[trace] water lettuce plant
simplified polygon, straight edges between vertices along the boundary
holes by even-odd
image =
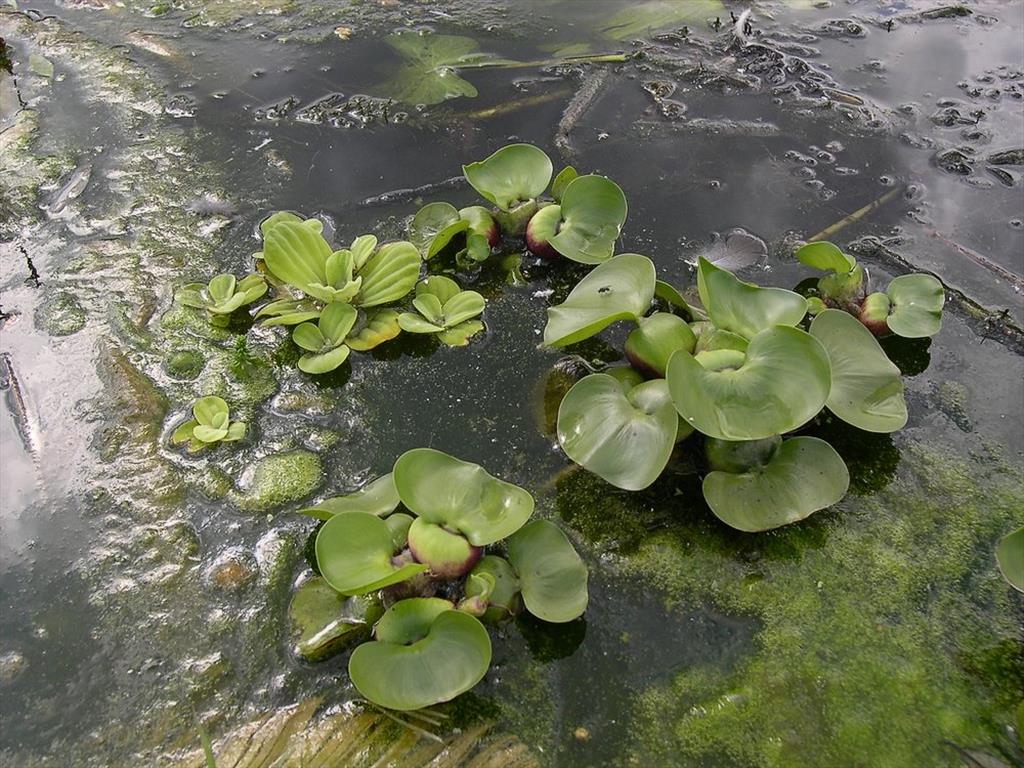
[[[465,346],[471,336],[483,330],[483,323],[476,319],[485,309],[485,299],[475,291],[463,291],[453,279],[436,275],[427,278],[417,284],[413,305],[416,311],[400,314],[397,321],[401,329],[411,333],[435,335],[442,342],[450,346]]]
[[[337,629],[337,615],[360,611],[353,621],[372,633],[372,639],[353,650],[348,667],[353,685],[371,702],[394,710],[412,710],[447,701],[472,688],[484,677],[491,661],[491,643],[485,624],[503,621],[524,609],[544,621],[559,623],[575,620],[587,607],[587,569],[560,528],[545,520],[531,520],[534,498],[522,488],[492,476],[480,466],[425,447],[402,453],[390,472],[351,494],[327,499],[303,512],[324,522],[315,537],[315,558],[323,582],[338,596],[331,601],[322,594],[301,596],[304,619],[309,605],[325,606],[320,624]],[[366,609],[367,601],[381,607],[376,613]],[[335,637],[352,638],[347,627]]]
[[[175,445],[187,443],[188,452],[196,452],[219,442],[231,442],[243,439],[247,430],[246,422],[230,422],[229,406],[222,398],[215,396],[206,396],[196,400],[192,409],[193,417],[176,428],[172,434],[171,441]]]
[[[836,307],[852,313],[878,337],[892,333],[907,338],[923,338],[935,335],[940,329],[945,293],[941,282],[931,275],[919,273],[905,275],[894,278],[883,292],[869,292],[869,275],[862,266],[832,243],[814,242],[802,246],[795,254],[799,262],[816,269],[831,273],[817,280],[816,295],[812,298],[818,311],[827,307]]]
[[[711,511],[732,528],[759,532],[797,521],[840,501],[849,489],[849,471],[839,454],[825,440],[802,434],[824,410],[864,431],[887,433],[902,429],[908,418],[901,375],[872,334],[855,316],[843,310],[809,305],[805,297],[786,289],[748,284],[702,257],[697,263],[697,287],[703,309],[692,308],[673,287],[657,280],[653,262],[640,254],[621,254],[596,267],[575,286],[563,302],[549,308],[543,343],[552,348],[583,342],[617,321],[632,324],[623,350],[630,367],[615,366],[582,377],[567,391],[559,406],[556,427],[557,441],[570,459],[619,488],[638,491],[654,483],[675,455],[688,454],[703,471],[703,495]],[[819,267],[852,273],[857,267],[837,249],[821,247],[803,253]]]
[[[627,204],[622,190],[611,180],[599,175],[578,175],[573,167],[564,168],[552,181],[553,168],[550,158],[540,149],[530,144],[512,144],[501,148],[485,159],[462,166],[466,181],[494,208],[490,211],[479,205],[459,210],[447,203],[434,202],[422,207],[409,224],[409,236],[426,260],[450,250],[460,266],[484,261],[498,241],[499,232],[510,237],[525,237],[525,244],[534,255],[550,259],[562,256],[579,263],[598,264],[610,258],[627,214]]]
[[[184,305],[206,310],[211,324],[217,326],[227,326],[232,312],[254,302],[267,292],[268,287],[263,277],[257,274],[250,274],[238,282],[233,275],[225,273],[213,277],[207,285],[196,283],[186,285],[176,293],[176,300]]]

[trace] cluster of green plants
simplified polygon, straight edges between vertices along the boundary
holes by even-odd
[[[186,444],[188,452],[194,453],[221,442],[233,442],[243,439],[247,430],[246,422],[231,422],[228,404],[222,398],[215,396],[206,396],[198,399],[194,404],[192,410],[193,417],[176,428],[170,437],[173,445]]]
[[[331,654],[372,629],[372,639],[355,648],[347,665],[351,680],[361,695],[373,703],[393,710],[414,710],[449,700],[474,687],[489,670],[492,646],[485,624],[499,624],[524,610],[547,622],[564,623],[580,617],[588,605],[588,570],[563,532],[553,522],[531,518],[535,500],[526,490],[492,476],[480,466],[426,447],[401,454],[391,471],[352,494],[328,499],[303,512],[324,522],[315,537],[315,563],[320,576],[301,585],[293,598],[292,613],[308,620],[325,608],[326,620],[314,623],[306,641],[323,647],[325,633],[338,641],[327,651]],[[338,632],[338,618],[349,617]]]
[[[908,419],[901,375],[873,335],[891,332],[918,338],[938,332],[944,295],[941,285],[931,275],[909,275],[892,280],[885,294],[867,292],[865,271],[832,243],[812,243],[798,250],[799,261],[830,272],[813,286],[813,295],[746,283],[702,257],[696,269],[701,308],[689,305],[677,289],[657,279],[653,262],[639,254],[620,254],[594,269],[576,285],[564,302],[549,309],[543,340],[549,347],[564,347],[585,340],[618,321],[634,323],[623,348],[628,362],[582,378],[565,394],[557,415],[557,439],[568,458],[617,487],[638,491],[654,483],[675,455],[689,454],[703,470],[702,491],[709,507],[724,523],[744,531],[763,531],[797,521],[840,501],[849,489],[849,472],[841,456],[824,439],[802,434],[824,410],[867,432],[888,433],[901,429]],[[651,311],[657,297],[662,308]]]

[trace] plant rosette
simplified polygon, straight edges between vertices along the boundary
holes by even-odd
[[[175,445],[187,443],[187,451],[193,453],[220,442],[231,442],[243,439],[247,430],[247,425],[243,422],[230,422],[229,406],[222,398],[215,396],[204,396],[195,402],[192,409],[193,417],[175,429],[171,437],[171,443]]]
[[[391,605],[373,628],[373,640],[355,649],[349,663],[350,678],[363,696],[380,706],[400,710],[416,709],[449,700],[475,686],[486,672],[490,662],[490,640],[481,621],[496,622],[512,616],[522,608],[549,622],[570,622],[586,611],[588,571],[567,537],[551,522],[530,519],[534,498],[523,489],[492,476],[481,467],[429,448],[408,450],[395,463],[392,472],[347,495],[326,500],[302,512],[325,521],[316,536],[315,555],[323,581],[344,600],[354,596],[390,595]],[[504,541],[508,558],[484,551]],[[435,597],[441,585],[452,600]]]
[[[547,155],[537,147],[527,144],[513,144],[501,148],[484,160],[463,166],[463,174],[470,185],[484,198],[497,207],[495,217],[504,233],[510,235],[523,235],[530,219],[538,211],[538,199],[545,192],[552,177],[553,167]]]
[[[257,274],[248,275],[238,282],[232,274],[221,274],[216,276],[206,285],[195,283],[184,286],[176,295],[177,301],[184,305],[205,310],[211,324],[222,327],[227,325],[231,315],[235,310],[252,303],[267,293],[268,287],[263,277]]]
[[[431,276],[417,284],[413,305],[417,312],[402,313],[398,318],[398,323],[402,330],[418,334],[431,334],[448,346],[465,346],[471,337],[484,329],[483,323],[477,319],[485,309],[485,300],[477,291],[462,291],[455,281],[443,276]]]
[[[456,266],[472,266],[485,261],[490,255],[492,248],[498,244],[500,237],[498,226],[488,210],[481,206],[470,206],[460,210],[445,202],[427,203],[412,219],[408,228],[408,237],[425,261],[429,261],[443,253],[453,252]]]
[[[325,307],[316,322],[307,321],[296,326],[292,334],[294,343],[305,351],[298,361],[298,367],[303,371],[310,374],[323,374],[336,369],[349,357],[350,349],[345,342],[356,321],[358,313],[355,308],[348,304],[340,302],[332,302]]]
[[[560,202],[540,208],[530,219],[526,229],[526,244],[532,253],[543,258],[552,259],[560,255],[582,264],[599,264],[611,258],[627,214],[627,203],[621,188],[609,179],[595,174],[575,177],[560,194]]]

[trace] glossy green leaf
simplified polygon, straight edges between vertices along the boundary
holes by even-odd
[[[560,202],[567,186],[578,177],[577,171],[571,166],[567,166],[557,174],[552,182],[551,189],[551,194],[556,202]]]
[[[338,346],[316,354],[311,352],[301,356],[298,362],[299,369],[308,374],[315,375],[327,373],[336,369],[346,361],[350,353],[350,348],[342,343]]]
[[[399,324],[399,313],[395,310],[377,307],[360,312],[357,322],[350,334],[345,340],[346,345],[355,351],[368,351],[398,336],[402,330]]]
[[[940,281],[930,275],[918,273],[901,276],[893,279],[885,291],[892,303],[889,315],[886,322],[892,332],[907,338],[921,338],[934,335],[940,330],[942,313],[945,297],[944,289]]]
[[[432,624],[440,614],[454,609],[453,603],[441,598],[429,597],[427,598],[410,598],[399,601],[387,609],[374,628],[374,637],[382,642],[400,645],[408,645],[426,637]]]
[[[215,396],[206,396],[196,400],[193,406],[193,414],[197,422],[201,425],[205,425],[209,426],[213,424],[216,417],[221,414],[226,415],[230,412],[228,405],[222,398]]]
[[[681,348],[688,352],[693,352],[697,340],[692,330],[682,318],[668,313],[658,312],[640,319],[638,327],[631,331],[626,340],[624,350],[631,364],[651,378],[663,378],[667,364],[672,354]]]
[[[581,341],[596,334],[615,321],[622,320],[638,321],[649,308],[654,296],[656,274],[654,265],[647,257],[637,254],[620,254],[595,268],[576,285],[563,303],[547,310],[548,318],[544,331],[544,345],[560,347]]]
[[[999,568],[1005,580],[1018,591],[1024,592],[1024,527],[1020,527],[1001,538],[996,546],[996,557]]]
[[[553,170],[550,159],[542,150],[530,144],[512,144],[501,148],[484,160],[463,166],[463,172],[466,179],[478,193],[504,211],[509,211],[516,203],[534,199],[541,195],[547,187]]]
[[[832,243],[826,242],[812,242],[804,245],[796,251],[795,256],[802,263],[815,269],[840,273],[849,273],[856,265],[856,261]]]
[[[383,611],[376,599],[363,596],[347,597],[338,593],[321,578],[314,577],[304,582],[294,593],[288,607],[291,646],[295,654],[308,661],[320,661],[333,655],[355,640],[369,633],[370,627]]]
[[[691,321],[706,319],[706,313],[702,310],[690,304],[686,300],[678,290],[667,282],[657,280],[655,286],[655,296],[671,306],[683,310],[685,314],[689,317]]]
[[[415,246],[424,260],[430,260],[447,245],[455,235],[468,229],[470,223],[462,219],[458,210],[447,202],[434,202],[422,207],[413,218],[409,226],[408,234],[410,242]]]
[[[716,516],[731,527],[748,532],[764,531],[801,520],[816,511],[835,504],[845,496],[849,485],[849,473],[840,455],[825,441],[812,437],[797,437],[784,441],[766,464],[738,474],[712,470],[703,480],[703,490],[706,501]]]
[[[474,97],[478,94],[476,88],[458,75],[456,68],[461,64],[479,61],[488,57],[479,52],[479,45],[471,38],[436,34],[425,31],[407,31],[387,36],[384,41],[407,62],[386,82],[380,85],[379,92],[407,105],[431,105],[459,97]]]
[[[486,302],[483,297],[475,291],[462,291],[445,302],[442,311],[445,327],[452,327],[478,316],[484,311]]]
[[[336,514],[326,521],[318,533],[315,544],[316,559],[322,576],[336,590],[345,595],[364,594],[403,581],[427,570],[425,565],[409,562],[397,563],[393,557],[394,547],[391,532],[383,520],[368,512],[352,511],[346,514]]]
[[[349,675],[359,692],[370,701],[380,706],[396,710],[414,710],[452,699],[475,686],[485,675],[491,661],[491,644],[487,631],[477,618],[452,609],[439,614],[431,624],[425,637],[409,645],[401,645],[376,641],[359,646],[353,653],[349,662]]]
[[[361,269],[377,249],[378,243],[377,237],[373,235],[363,235],[355,237],[350,246],[354,266],[357,271]]]
[[[816,316],[810,327],[810,333],[822,343],[829,356],[831,371],[831,390],[825,405],[839,418],[863,430],[881,433],[895,432],[906,424],[908,416],[903,384],[899,368],[891,362],[871,332],[854,317],[841,310],[827,309]]]
[[[227,427],[218,428],[199,424],[194,427],[192,433],[194,438],[206,443],[211,443],[219,441],[227,436]]]
[[[394,482],[403,504],[411,511],[425,520],[462,533],[474,546],[485,546],[506,537],[523,525],[532,513],[534,504],[533,497],[522,488],[495,478],[478,465],[460,460],[434,449],[421,448],[407,451],[394,464]]]
[[[394,513],[383,519],[391,534],[393,544],[396,550],[400,550],[406,547],[408,543],[408,534],[414,519],[412,516],[402,513]]]
[[[212,299],[217,302],[222,302],[227,300],[232,297],[235,292],[236,282],[236,278],[230,274],[220,274],[211,279],[208,285],[208,290]]]
[[[718,328],[736,333],[749,339],[759,332],[776,325],[796,326],[806,314],[806,300],[798,294],[781,288],[763,288],[740,280],[727,271],[717,267],[701,256],[698,265],[698,288],[702,302],[712,323]]]
[[[512,535],[508,542],[508,558],[519,577],[523,602],[530,613],[545,621],[562,623],[574,620],[583,614],[588,604],[588,570],[566,536],[557,526],[546,520],[534,520]]]
[[[458,295],[461,290],[457,282],[450,278],[439,275],[432,275],[419,282],[416,286],[416,292],[417,296],[426,294],[437,298],[439,305],[443,305],[452,298]]]
[[[414,308],[429,322],[443,328],[444,324],[443,311],[442,305],[440,299],[434,294],[427,292],[417,294],[413,301]]]
[[[306,286],[326,283],[325,267],[327,259],[332,253],[331,248],[321,234],[303,224],[292,221],[283,221],[272,227],[266,234],[264,241],[264,261],[268,270],[278,279],[300,290],[305,290]]]
[[[387,473],[352,493],[326,499],[314,506],[300,510],[301,513],[324,521],[335,515],[355,511],[361,511],[381,517],[388,515],[396,509],[400,502],[394,483],[392,473]]]
[[[419,276],[421,261],[418,251],[410,242],[401,241],[382,245],[378,250],[365,264],[359,272],[362,282],[360,291],[353,303],[363,307],[371,307],[396,301],[406,296],[414,287]]]
[[[551,247],[571,260],[586,264],[599,264],[611,258],[614,252],[614,248],[627,214],[627,203],[621,188],[609,179],[596,175],[585,175],[577,178],[567,185],[561,201],[561,223],[557,233],[548,241]]]
[[[292,336],[294,343],[305,350],[319,353],[324,347],[328,345],[328,341],[320,330],[317,324],[310,322],[298,325],[293,329]]]
[[[718,350],[700,354],[725,361],[719,366],[708,362],[711,371],[695,357],[683,351],[676,352],[669,362],[666,375],[669,389],[678,412],[695,429],[711,437],[728,440],[752,440],[788,432],[806,423],[822,409],[829,394],[831,380],[828,354],[819,342],[802,330],[786,326],[774,326],[751,337],[746,354],[733,350]]]
[[[352,328],[357,318],[357,310],[349,304],[334,302],[326,306],[323,310],[318,321],[318,326],[323,336],[332,347],[341,344]]]
[[[626,393],[618,380],[606,374],[592,374],[583,378],[570,389],[559,407],[557,425],[558,442],[570,459],[619,488],[637,490],[647,487],[657,479],[669,460],[676,438],[678,419],[665,381],[660,379],[640,384]]]
[[[418,314],[414,313],[401,313],[398,318],[398,322],[402,330],[412,333],[429,334],[436,334],[446,330],[441,326],[428,321]]]

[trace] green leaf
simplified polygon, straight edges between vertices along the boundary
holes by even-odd
[[[440,305],[443,305],[451,299],[459,294],[461,290],[457,282],[450,278],[439,275],[432,275],[419,282],[416,286],[416,295],[428,294],[437,298]]]
[[[443,327],[429,322],[419,315],[414,313],[401,313],[398,318],[398,323],[402,330],[412,333],[429,334],[434,334],[439,333],[445,330]]]
[[[435,202],[422,207],[413,218],[408,229],[409,240],[417,249],[424,260],[429,260],[445,247],[455,235],[468,229],[469,223],[461,218],[458,210],[447,202]]]
[[[462,96],[475,98],[477,91],[473,85],[460,77],[455,70],[459,65],[478,61],[487,57],[480,53],[478,44],[472,38],[435,34],[428,32],[409,31],[390,35],[384,41],[407,62],[390,79],[378,88],[381,93],[407,105],[431,105]]]
[[[841,310],[827,309],[816,316],[810,327],[810,333],[822,343],[830,359],[831,375],[831,388],[826,404],[830,411],[847,423],[869,432],[888,433],[897,431],[906,424],[908,416],[900,370],[889,359],[870,331],[854,317]]]
[[[434,449],[420,448],[403,453],[394,465],[394,482],[403,504],[412,512],[425,520],[462,533],[475,546],[485,546],[506,537],[523,525],[533,512],[534,498],[522,488],[495,478],[478,465],[460,460]]]
[[[206,309],[210,303],[202,294],[204,287],[200,284],[189,284],[175,293],[175,300],[179,303],[191,307],[201,309]]]
[[[565,535],[557,526],[546,520],[535,520],[510,537],[508,544],[508,559],[519,576],[524,604],[532,614],[543,620],[556,623],[572,621],[585,613],[588,601],[588,570]]]
[[[421,261],[418,251],[410,242],[401,241],[382,245],[374,256],[367,261],[359,273],[362,280],[360,292],[353,303],[363,307],[370,307],[399,300],[408,294],[413,288],[419,275]]]
[[[418,563],[396,564],[393,560],[394,549],[391,532],[383,520],[367,512],[353,511],[346,514],[333,515],[320,529],[315,540],[316,560],[322,576],[336,591],[347,595],[368,593],[405,580],[426,570],[426,566]]]
[[[682,318],[668,313],[657,312],[647,317],[641,318],[637,327],[631,331],[626,340],[624,350],[627,358],[632,365],[651,378],[659,378],[664,377],[667,364],[672,354],[680,348],[692,353],[697,341],[692,330]]]
[[[484,330],[484,325],[481,321],[475,320],[468,320],[450,328],[446,328],[437,333],[437,338],[443,343],[449,346],[456,347],[467,345],[470,337]]]
[[[323,285],[327,283],[325,268],[327,259],[332,253],[331,248],[321,234],[315,231],[309,226],[291,221],[282,221],[269,229],[265,236],[263,253],[266,266],[270,273],[278,279],[300,290],[305,290],[307,285],[316,284]]]
[[[290,642],[294,653],[308,661],[320,661],[333,655],[358,638],[368,633],[372,622],[381,614],[382,610],[377,600],[361,596],[346,597],[338,593],[321,578],[314,577],[301,584],[291,598],[288,609]]]
[[[566,187],[560,206],[562,222],[557,234],[548,241],[551,247],[571,260],[586,264],[597,264],[607,261],[614,254],[614,248],[627,214],[627,203],[621,188],[609,179],[596,175],[585,175],[577,178]]]
[[[236,280],[234,276],[230,274],[220,274],[211,279],[208,285],[208,293],[215,302],[222,302],[231,298],[235,292]]]
[[[647,36],[654,32],[671,27],[677,27],[687,24],[705,24],[710,20],[724,16],[725,12],[721,0],[687,0],[683,3],[678,0],[645,0],[631,3],[612,15],[595,14],[594,19],[602,36],[612,40],[631,40]]]
[[[171,443],[176,445],[193,439],[193,430],[199,423],[194,419],[190,419],[176,428],[171,437]]]
[[[453,580],[463,577],[482,554],[480,548],[474,547],[461,535],[441,526],[427,521],[421,517],[417,517],[410,526],[408,533],[408,546],[416,560],[428,566],[432,577],[444,580]]]
[[[802,320],[806,312],[806,300],[798,294],[781,288],[764,288],[741,281],[727,271],[719,268],[701,256],[698,265],[698,288],[702,302],[712,323],[720,329],[731,331],[749,339],[759,332],[776,325],[794,326]]]
[[[355,238],[352,242],[350,249],[352,253],[354,267],[356,271],[360,270],[369,259],[377,248],[378,240],[376,236],[372,235],[362,235]]]
[[[655,293],[656,297],[670,305],[677,308],[682,309],[691,320],[696,320],[706,318],[705,312],[689,304],[678,290],[668,283],[663,281],[656,281]]]
[[[1024,525],[1001,538],[996,546],[996,557],[999,568],[1005,580],[1016,590],[1024,593]]]
[[[318,353],[327,345],[327,341],[317,325],[311,322],[307,322],[297,326],[293,329],[292,336],[294,343],[303,349],[312,352]]]
[[[396,550],[400,550],[406,547],[408,540],[408,534],[414,519],[412,516],[402,513],[396,513],[388,516],[384,520],[391,534],[393,544]]]
[[[920,338],[935,335],[940,329],[945,293],[941,282],[931,275],[923,274],[911,274],[895,278],[890,282],[886,292],[893,304],[886,322],[892,332],[907,338]]]
[[[413,710],[450,700],[474,687],[485,675],[491,661],[491,643],[486,629],[475,617],[453,610],[440,613],[434,620],[424,638],[407,646],[375,641],[360,646],[352,653],[348,668],[352,683],[366,699],[382,707],[397,710]]]
[[[444,322],[441,302],[438,297],[430,293],[425,292],[417,294],[413,301],[413,305],[418,312],[427,320],[431,323],[443,328]]]
[[[459,210],[459,216],[468,223],[470,233],[484,237],[487,245],[488,255],[491,243],[496,242],[498,233],[497,225],[489,210],[482,206],[477,205],[465,207]]]
[[[620,254],[595,268],[576,285],[563,303],[547,310],[548,318],[544,333],[544,345],[560,347],[581,341],[596,334],[617,320],[638,320],[649,308],[654,296],[656,274],[654,265],[647,257],[637,254]]]
[[[556,202],[560,202],[567,186],[578,177],[577,171],[571,166],[567,166],[555,176],[551,186],[551,194]]]
[[[543,193],[551,179],[552,165],[547,155],[537,147],[527,144],[511,144],[498,150],[486,159],[463,166],[463,172],[466,179],[478,193],[504,211],[509,211],[516,203],[535,199]]]
[[[856,265],[856,260],[845,254],[834,244],[827,242],[812,242],[804,245],[796,251],[795,257],[802,263],[815,269],[826,271],[832,271],[842,274],[852,271]]]
[[[485,309],[485,301],[481,294],[475,291],[462,291],[447,300],[444,304],[442,312],[445,327],[454,327],[465,321],[479,316]]]
[[[802,330],[786,326],[774,326],[751,337],[746,354],[733,350],[718,350],[695,357],[683,351],[676,352],[668,362],[667,381],[676,408],[685,421],[705,435],[727,440],[748,440],[764,438],[796,429],[815,416],[824,405],[829,393],[831,379],[828,355],[819,341]],[[722,370],[709,370],[700,360],[706,358],[708,366]]]
[[[212,443],[220,441],[227,436],[227,428],[218,428],[199,424],[193,428],[193,438],[205,443]]]
[[[244,438],[247,430],[247,424],[244,422],[232,422],[227,429],[227,435],[222,440],[226,442],[231,442],[238,441]]]
[[[627,394],[618,380],[606,374],[590,374],[579,381],[568,391],[559,408],[557,423],[558,442],[570,459],[617,487],[629,490],[640,490],[654,482],[668,463],[675,441],[678,424],[677,415],[664,380],[647,382],[633,388]]]
[[[703,480],[703,490],[706,501],[716,516],[731,527],[748,532],[764,531],[804,519],[814,512],[837,503],[845,496],[849,485],[849,473],[840,455],[825,441],[812,437],[797,437],[784,441],[767,463],[740,474],[712,470]]]
[[[314,506],[300,510],[299,512],[325,521],[334,515],[355,511],[359,511],[383,517],[393,512],[400,503],[391,472],[372,481],[353,493],[326,499]]]
[[[383,308],[374,308],[360,313],[358,324],[344,341],[353,351],[367,351],[398,336],[402,330],[399,324],[399,313],[395,310]]]
[[[285,211],[278,211],[268,216],[261,222],[259,226],[261,233],[265,238],[268,232],[278,224],[284,222],[291,222],[301,224],[305,221],[301,217],[291,212]],[[321,227],[322,230],[322,223],[320,223]]]
[[[329,345],[335,347],[343,343],[344,339],[352,328],[357,318],[357,310],[349,304],[335,302],[327,305],[322,312],[318,322],[318,327]]]
[[[299,369],[306,373],[314,375],[327,373],[339,367],[349,357],[350,349],[342,343],[338,346],[321,353],[308,353],[301,356],[298,362]]]
[[[408,598],[395,603],[386,611],[374,628],[374,636],[378,641],[399,645],[409,645],[427,636],[433,623],[440,614],[454,609],[452,602],[441,598]]]
[[[227,404],[222,398],[215,396],[205,396],[197,400],[193,406],[193,414],[198,423],[201,425],[211,426],[218,414],[229,414],[229,408]]]

